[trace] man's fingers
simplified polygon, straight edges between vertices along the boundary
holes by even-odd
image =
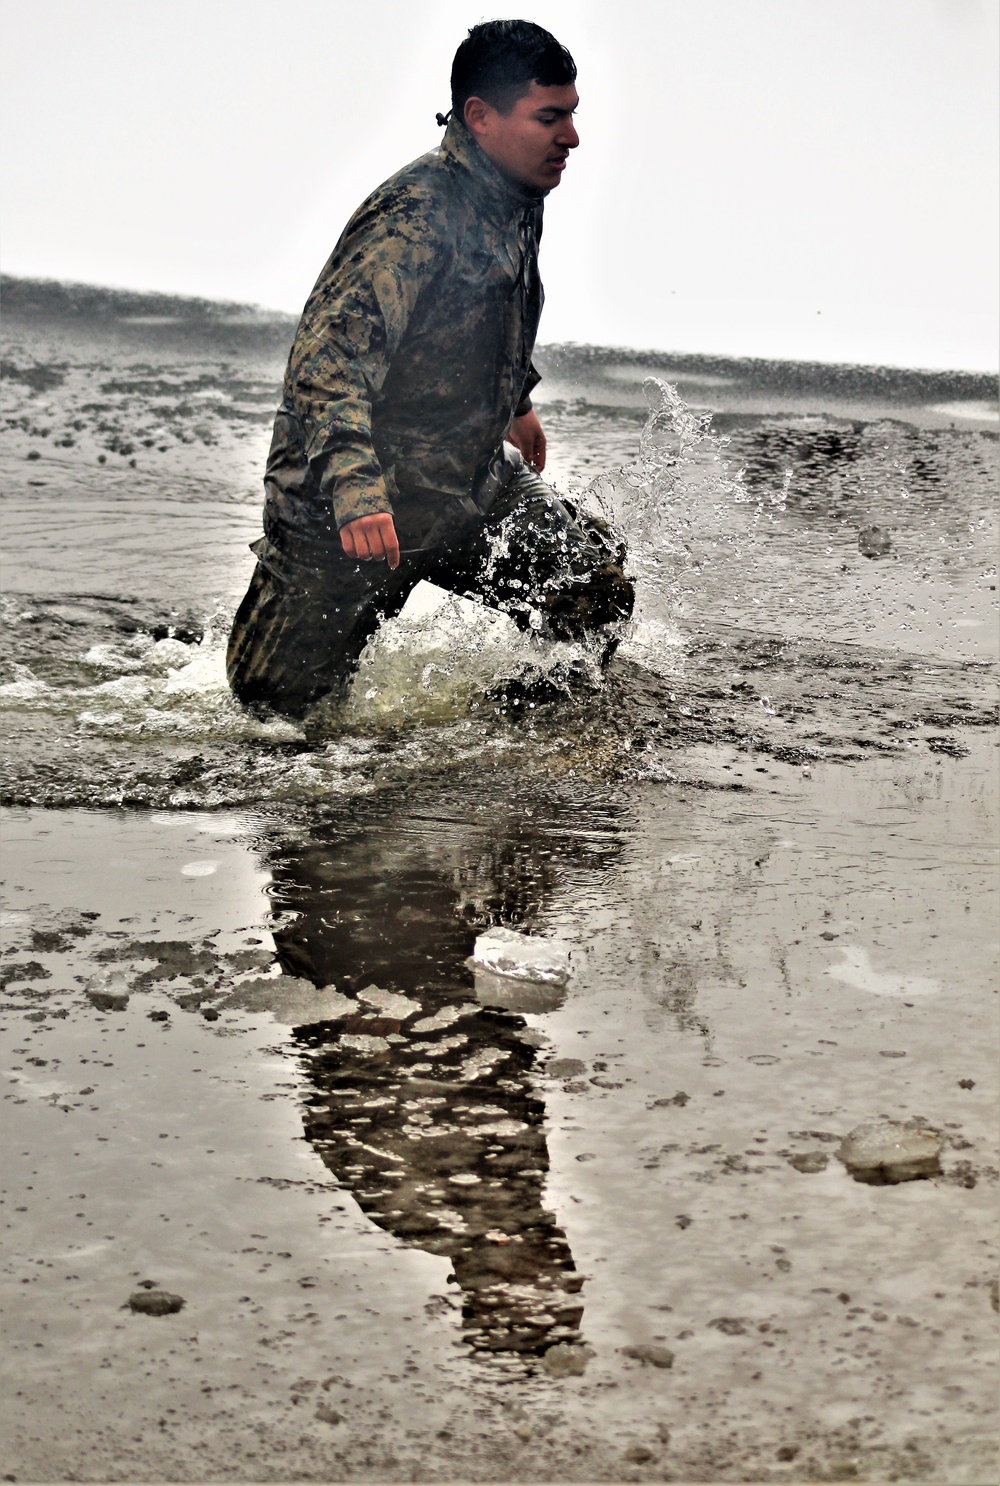
[[[363,518],[346,524],[340,531],[342,546],[346,554],[357,561],[364,561],[369,559],[369,548],[362,525]]]
[[[388,563],[389,568],[393,570],[399,567],[400,553],[399,544],[392,517],[388,514],[379,518],[379,529],[378,534],[382,543],[383,553]]]
[[[386,559],[393,570],[399,566],[400,550],[392,516],[386,513],[357,518],[344,525],[340,531],[342,546],[346,554],[358,561]]]
[[[508,434],[508,439],[518,448],[526,462],[533,468],[539,472],[544,468],[546,460],[546,442],[545,435],[537,415],[532,409],[528,412],[514,419]]]

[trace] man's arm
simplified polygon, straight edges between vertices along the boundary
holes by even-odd
[[[404,186],[388,197],[380,195],[364,205],[350,223],[308,301],[292,350],[289,379],[294,406],[305,436],[307,454],[321,490],[328,499],[336,519],[345,552],[359,560],[387,558],[393,567],[398,565],[398,549],[389,496],[371,438],[372,398],[380,389],[420,293],[432,277],[438,261],[432,245],[431,206]]]

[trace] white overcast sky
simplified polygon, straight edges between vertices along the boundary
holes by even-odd
[[[579,68],[581,146],[548,205],[541,263],[548,296],[540,338],[663,349],[972,369],[997,366],[998,3],[994,0],[543,0],[510,9],[452,0],[3,0],[3,266],[8,273],[245,300],[297,312],[351,211],[378,182],[440,140],[433,114],[447,107],[451,55],[470,24],[495,15],[524,14],[551,29],[574,52]]]

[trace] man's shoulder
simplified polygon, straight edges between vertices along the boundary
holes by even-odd
[[[353,216],[351,226],[356,227],[374,220],[425,223],[429,228],[444,221],[454,187],[443,150],[435,149],[407,164],[378,186],[364,201]]]

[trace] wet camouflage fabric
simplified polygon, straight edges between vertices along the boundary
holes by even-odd
[[[307,302],[291,352],[265,478],[264,538],[254,549],[270,572],[290,582],[321,570],[340,552],[339,527],[360,516],[411,509],[421,518],[405,525],[429,528],[449,498],[466,497],[496,451],[516,411],[526,411],[537,376],[530,362],[543,296],[536,265],[543,197],[504,178],[457,120],[452,119],[440,148],[413,162],[376,190],[353,216]]]
[[[398,614],[415,584],[422,578],[509,612],[521,629],[536,629],[555,639],[576,639],[595,631],[603,635],[605,660],[614,652],[619,625],[631,615],[633,586],[623,573],[624,550],[601,522],[579,517],[520,458],[506,463],[504,480],[485,517],[469,515],[441,544],[422,551],[411,551],[426,519],[413,503],[400,508],[396,518],[403,555],[395,572],[384,562],[357,563],[341,552],[321,577],[304,576],[290,585],[259,564],[234,622],[227,660],[229,682],[237,698],[247,704],[266,704],[287,715],[300,716],[311,703],[343,691],[366,643],[383,618]]]

